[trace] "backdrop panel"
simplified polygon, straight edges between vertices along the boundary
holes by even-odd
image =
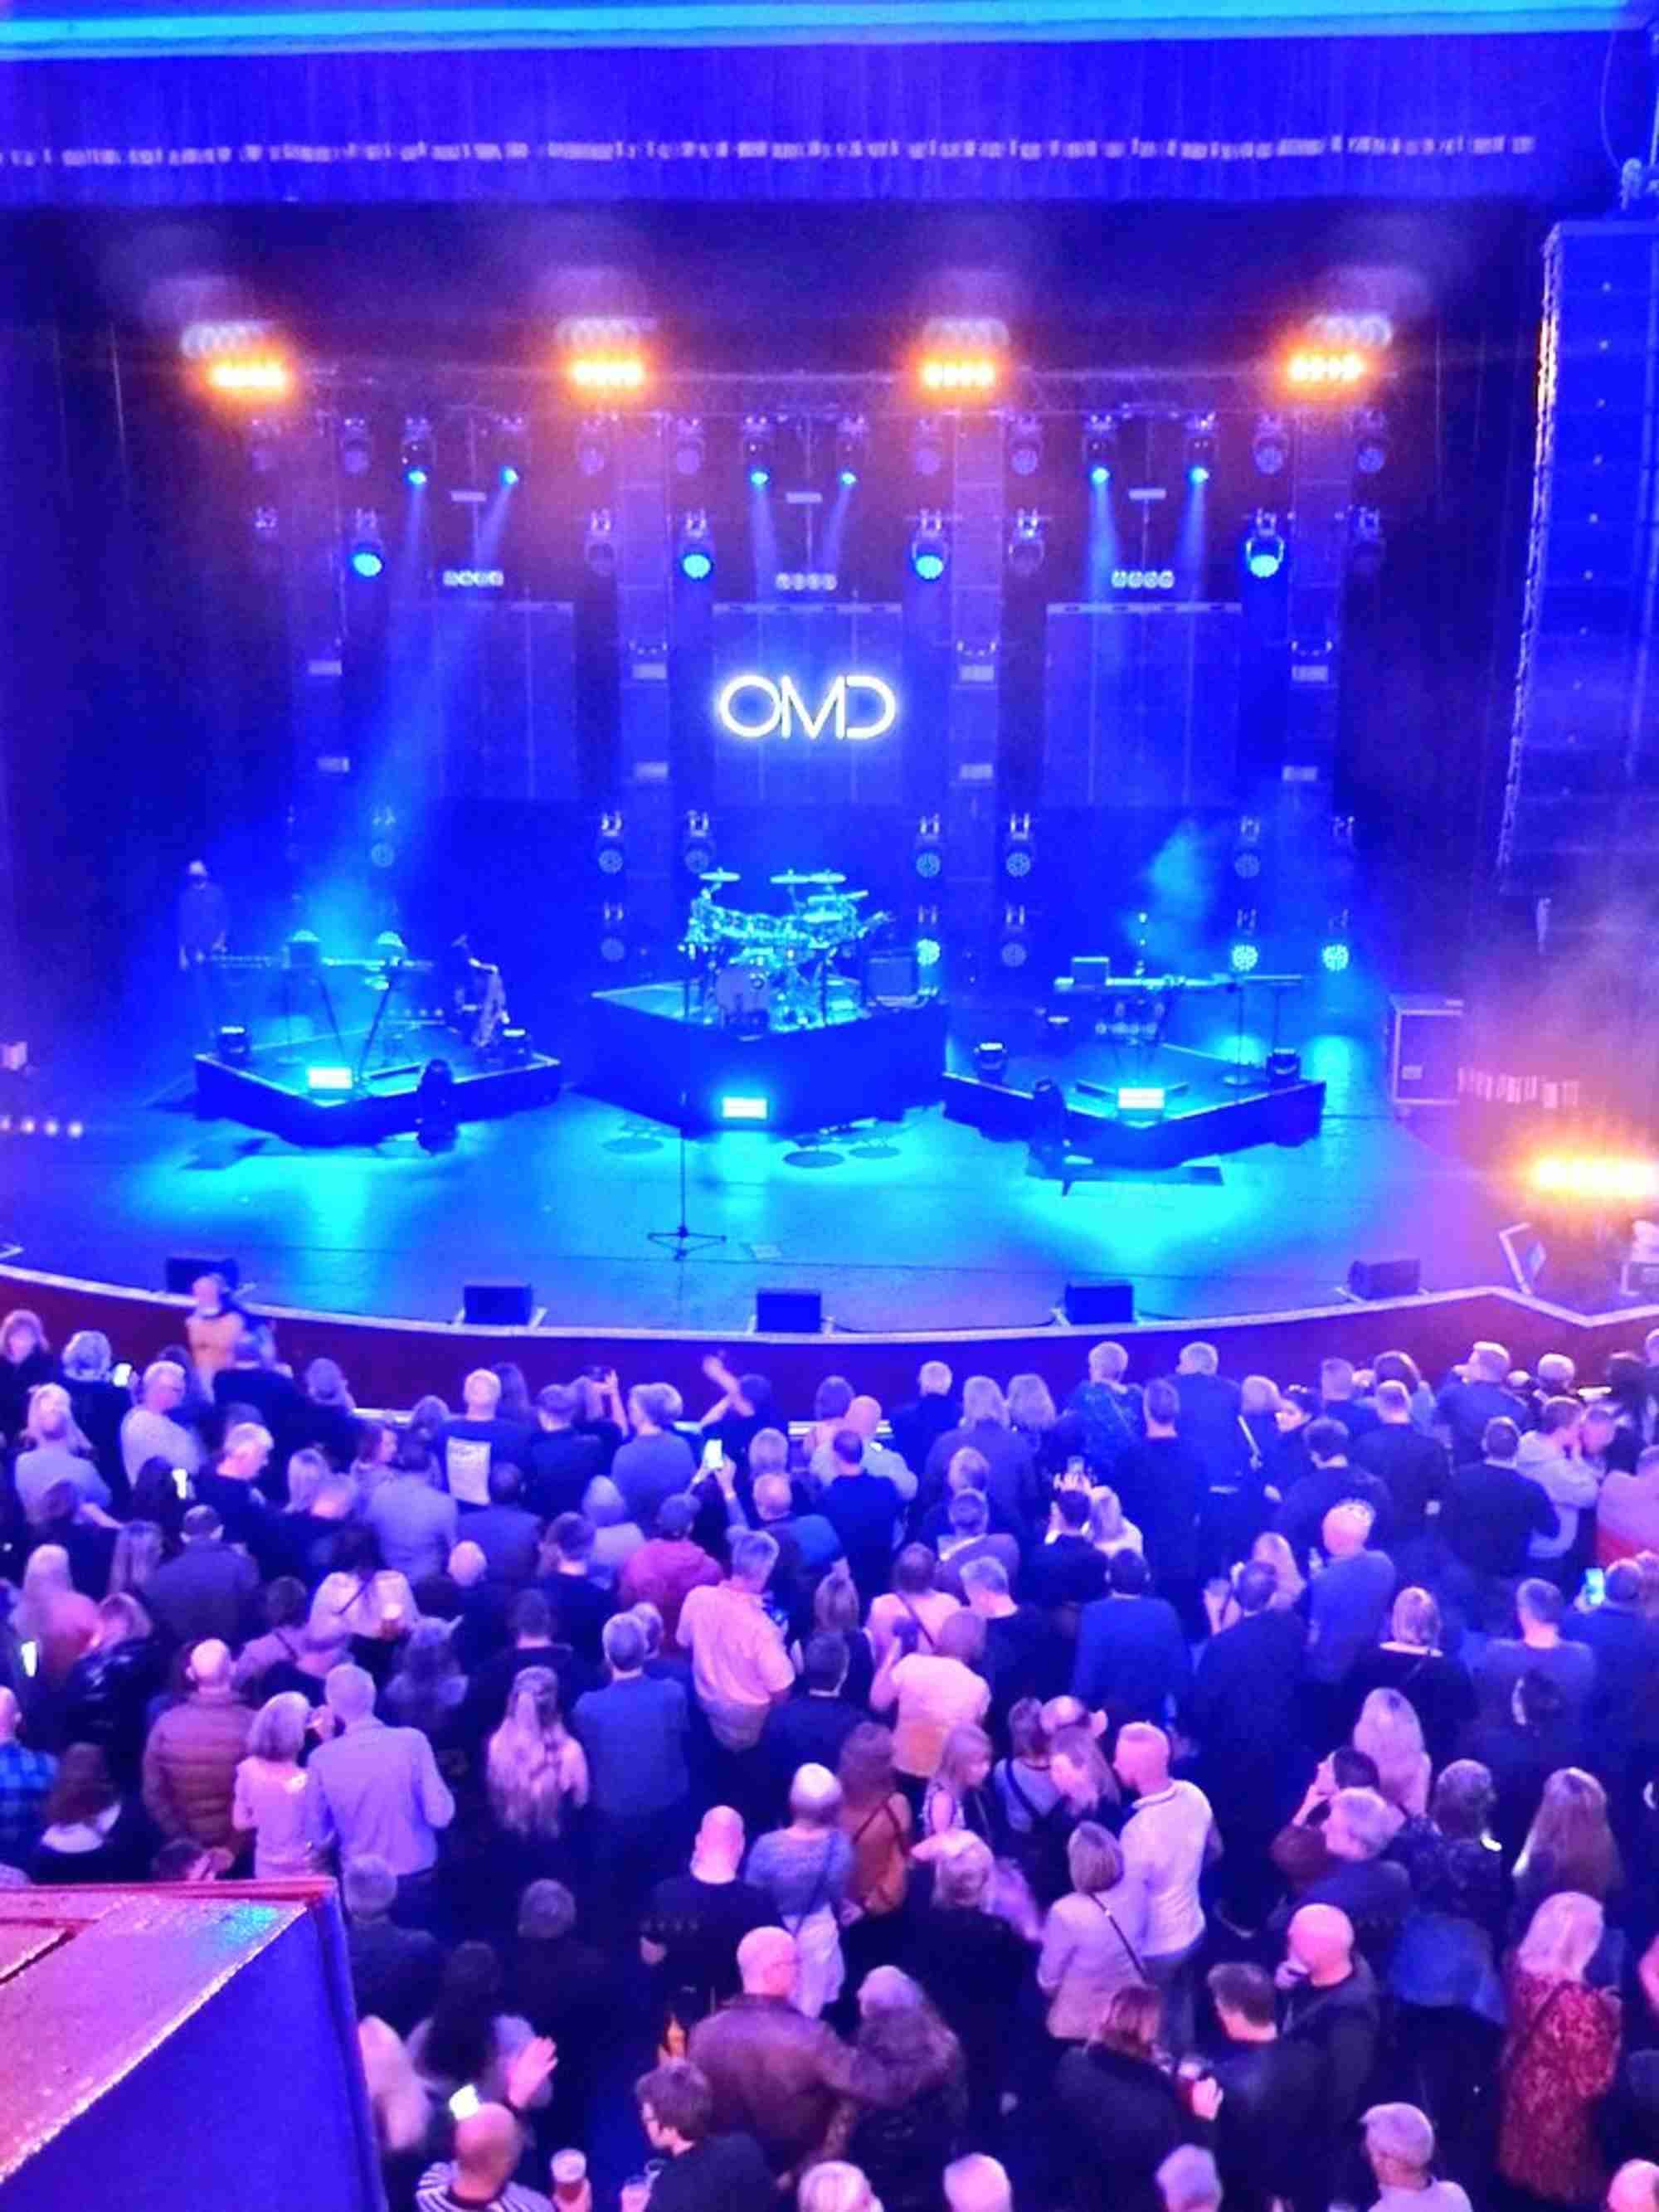
[[[1224,807],[1237,799],[1238,678],[1243,614],[1237,605],[1121,603],[1049,607],[1042,796],[1046,806]]]
[[[428,711],[417,718],[426,795],[447,799],[562,802],[578,797],[575,735],[574,613],[569,603],[501,605],[465,600],[423,605],[410,615],[424,677],[420,693]]]
[[[717,805],[897,805],[904,796],[902,768],[908,705],[903,679],[904,653],[902,610],[892,605],[717,605],[713,613],[713,678],[708,704],[714,737],[714,788]],[[884,685],[896,709],[890,727],[874,738],[838,735],[838,726],[855,732],[885,715],[882,693],[851,684],[838,705],[834,687],[855,676]],[[735,682],[744,677],[757,679],[730,696],[724,720],[719,706]],[[737,735],[731,724],[758,729],[772,722],[764,735]],[[821,734],[810,735],[809,725],[822,719]]]
[[[184,204],[386,200],[864,199],[1258,199],[1301,196],[1424,198],[1511,195],[1557,201],[1607,187],[1607,143],[1629,153],[1645,143],[1646,66],[1641,36],[1559,33],[792,47],[785,55],[763,49],[323,53],[10,61],[0,73],[0,204]]]

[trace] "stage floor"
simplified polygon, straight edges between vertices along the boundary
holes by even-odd
[[[67,1067],[48,1068],[30,1090],[35,1109],[83,1117],[85,1137],[0,1136],[1,1236],[18,1265],[155,1289],[169,1252],[235,1253],[254,1298],[307,1308],[447,1320],[468,1278],[528,1279],[554,1323],[744,1329],[757,1286],[817,1286],[838,1324],[862,1330],[1032,1324],[1049,1312],[1066,1279],[1129,1276],[1144,1318],[1279,1310],[1331,1304],[1352,1258],[1420,1255],[1425,1289],[1451,1289],[1505,1280],[1496,1231],[1518,1211],[1498,1184],[1389,1115],[1376,1027],[1328,1030],[1298,1038],[1307,1073],[1328,1086],[1322,1133],[1294,1151],[1269,1146],[1157,1174],[1116,1173],[1070,1191],[1028,1176],[1025,1145],[992,1141],[931,1106],[806,1149],[779,1133],[728,1131],[688,1142],[689,1214],[693,1227],[725,1235],[726,1245],[678,1265],[646,1240],[678,1220],[677,1146],[671,1130],[568,1089],[553,1107],[461,1130],[454,1152],[429,1158],[410,1135],[320,1155],[225,1122],[196,1122],[183,1079],[147,1097],[133,1078],[116,1090],[106,1051],[79,1082]],[[538,1040],[565,1059],[568,1083],[581,1082],[583,1040],[574,1019]],[[953,1061],[985,1023],[953,1019]],[[1202,1049],[1226,1049],[1223,1024],[1182,1039]]]

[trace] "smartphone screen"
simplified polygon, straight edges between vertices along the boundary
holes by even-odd
[[[702,1466],[705,1472],[717,1471],[725,1458],[724,1446],[719,1437],[710,1437],[705,1441],[702,1453]]]
[[[123,1362],[112,1368],[111,1377],[112,1382],[117,1387],[125,1389],[130,1387],[133,1378],[133,1369],[131,1363]]]
[[[1587,1570],[1584,1577],[1583,1596],[1586,1602],[1592,1608],[1603,1603],[1605,1597],[1605,1571],[1597,1566]]]
[[[481,2108],[482,2100],[475,2086],[466,2083],[457,2090],[448,2100],[448,2108],[453,2118],[458,2121],[469,2118]]]
[[[32,1640],[22,1640],[19,1645],[21,1661],[25,1673],[32,1678],[36,1674],[39,1663],[40,1648],[38,1642]]]
[[[176,1492],[180,1500],[188,1499],[190,1493],[191,1481],[188,1471],[181,1468],[174,1468],[172,1473]]]

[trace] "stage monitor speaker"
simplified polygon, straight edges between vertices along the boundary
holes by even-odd
[[[1421,1289],[1421,1264],[1417,1257],[1370,1261],[1356,1260],[1350,1267],[1347,1280],[1349,1291],[1360,1300],[1371,1301],[1419,1295]]]
[[[823,1298],[820,1291],[799,1290],[759,1289],[756,1295],[756,1328],[759,1334],[821,1334],[823,1328]]]
[[[1090,1327],[1133,1323],[1134,1317],[1133,1285],[1128,1281],[1109,1281],[1093,1284],[1066,1284],[1063,1298],[1063,1310],[1066,1322],[1072,1325]]]
[[[206,1274],[218,1274],[230,1291],[234,1291],[240,1284],[240,1267],[234,1258],[172,1255],[165,1261],[165,1290],[171,1295],[189,1295],[196,1280]]]
[[[470,1282],[463,1287],[462,1319],[466,1324],[485,1327],[530,1327],[534,1308],[532,1285],[523,1282],[501,1280]]]
[[[910,1000],[917,997],[920,988],[919,963],[914,948],[872,951],[866,963],[865,989],[866,998],[874,1002]]]

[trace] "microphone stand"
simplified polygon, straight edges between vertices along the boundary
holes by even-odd
[[[725,1245],[728,1240],[723,1233],[694,1231],[688,1224],[686,1120],[689,1110],[689,1093],[683,1090],[679,1095],[678,1133],[679,1212],[677,1226],[672,1231],[647,1231],[647,1241],[669,1251],[677,1262],[683,1261],[694,1253]]]

